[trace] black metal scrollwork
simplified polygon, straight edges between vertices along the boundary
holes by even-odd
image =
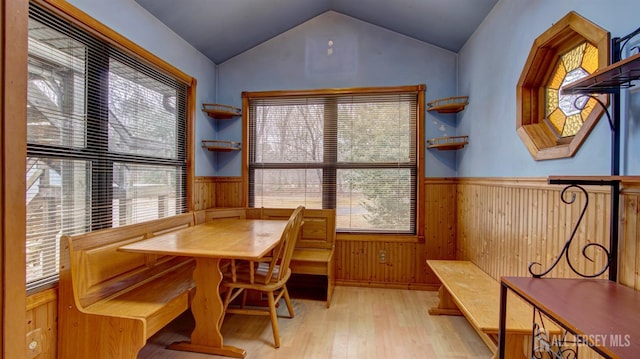
[[[573,229],[569,238],[565,243],[561,251],[552,264],[545,270],[541,272],[535,272],[534,266],[542,267],[542,264],[536,261],[529,263],[528,270],[531,275],[536,278],[540,278],[546,275],[553,270],[564,256],[568,265],[573,272],[582,277],[588,278],[592,278],[600,276],[609,268],[610,262],[610,254],[607,248],[598,243],[587,243],[582,249],[582,255],[591,262],[595,261],[588,255],[587,250],[592,247],[603,251],[606,256],[607,260],[603,268],[596,273],[592,274],[583,273],[574,266],[569,255],[569,249],[579,226],[583,218],[589,203],[589,197],[587,191],[579,185],[575,184],[571,184],[564,188],[561,193],[561,200],[568,205],[575,203],[577,197],[575,192],[567,192],[571,189],[579,189],[584,195],[585,199],[584,204],[579,217]],[[570,197],[567,196],[570,193]]]
[[[607,118],[609,124],[610,130],[615,131],[616,129],[609,111],[607,106],[605,104],[597,95],[593,94],[581,94],[576,97],[573,104],[574,108],[581,110],[589,103],[585,101],[581,107],[577,106],[580,99],[584,97],[588,97],[594,100],[602,107]]]
[[[550,334],[546,327],[544,318],[542,314],[538,309],[534,309],[534,318],[532,338],[531,359],[578,359],[578,344],[582,344],[575,337],[566,330],[562,330],[559,334]]]
[[[567,332],[563,333],[560,338],[553,338],[541,327],[536,322],[534,325],[534,335],[533,337],[534,343],[532,348],[531,359],[577,359],[578,357],[577,343],[567,339]]]

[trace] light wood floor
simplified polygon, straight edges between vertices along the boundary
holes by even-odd
[[[222,328],[225,344],[241,347],[247,351],[247,358],[302,358],[307,359],[346,358],[397,358],[456,359],[470,358],[489,359],[492,354],[463,317],[428,316],[427,309],[437,304],[437,292],[338,286],[335,290],[331,308],[327,309],[323,301],[293,298],[295,317],[291,319],[283,317],[279,318],[281,346],[278,350],[273,347],[273,338],[268,317],[230,315],[226,318]],[[147,346],[140,352],[139,359],[161,358],[172,359],[211,359],[217,356],[166,350],[165,346],[175,341],[187,340],[193,328],[193,320],[189,312],[179,318],[149,340]],[[286,315],[286,306],[282,305],[278,308]]]

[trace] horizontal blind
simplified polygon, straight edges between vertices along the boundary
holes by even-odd
[[[30,4],[28,52],[27,139],[26,197],[27,213],[27,281],[29,289],[57,281],[60,237],[103,228],[108,228],[165,217],[186,211],[186,127],[187,85],[151,67],[40,7]]]
[[[417,162],[417,91],[379,93],[367,93],[363,91],[356,94],[338,94],[277,96],[249,98],[249,205],[256,207],[295,207],[301,204],[309,208],[335,208],[337,212],[337,228],[342,231],[408,233],[415,233]]]

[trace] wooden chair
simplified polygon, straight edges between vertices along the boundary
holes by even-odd
[[[227,289],[224,303],[225,313],[256,315],[270,315],[275,347],[280,347],[279,331],[277,321],[276,304],[284,296],[290,319],[294,317],[293,307],[285,284],[291,276],[290,264],[296,242],[302,225],[305,207],[299,205],[289,218],[281,239],[277,246],[269,257],[264,258],[259,262],[250,262],[239,265],[232,264],[231,272],[226,274],[221,285]],[[257,307],[245,308],[245,296],[239,308],[229,306],[232,301],[242,293],[246,294],[247,290],[255,290],[266,294],[268,299],[268,308],[261,308]]]

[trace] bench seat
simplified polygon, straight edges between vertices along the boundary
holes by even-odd
[[[172,320],[188,309],[190,301],[190,294],[195,285],[192,278],[194,266],[186,261],[175,268],[133,288],[85,307],[84,312],[117,317],[134,317],[143,319],[146,324],[145,334],[147,339],[156,333]]]
[[[332,259],[333,252],[328,250],[317,248],[297,248],[293,254],[291,266],[293,273],[323,275],[327,275],[328,269],[328,265]]]
[[[439,305],[428,310],[430,315],[464,315],[469,322],[492,352],[496,355],[498,342],[500,307],[500,283],[471,262],[454,260],[426,260],[428,264],[442,284],[439,293]],[[514,294],[509,292],[508,303],[508,311],[506,319],[506,358],[525,358],[530,345],[532,329],[533,308]]]
[[[119,247],[149,238],[156,235],[192,226],[195,222],[193,212],[147,222],[100,230],[72,236],[63,236],[61,241],[58,310],[58,358],[134,359],[150,337],[189,308],[191,296],[195,287],[192,277],[196,262],[191,258],[185,257],[150,255],[117,251]]]

